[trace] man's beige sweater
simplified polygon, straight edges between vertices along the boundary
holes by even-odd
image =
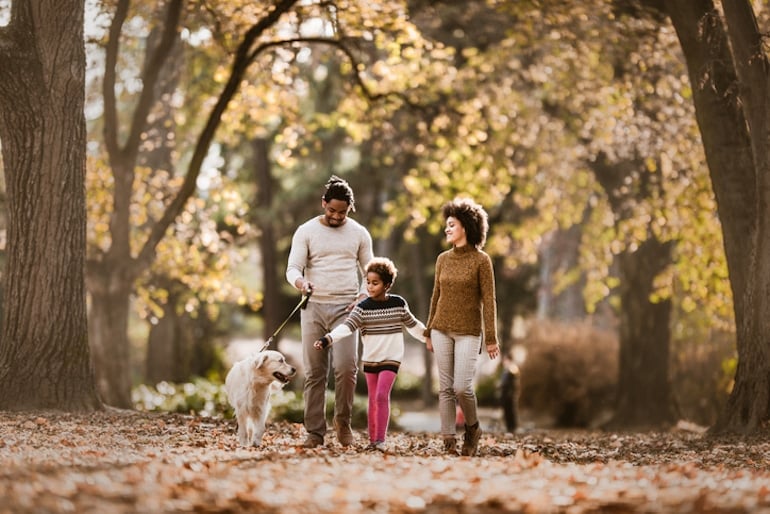
[[[470,245],[466,245],[440,253],[436,262],[434,284],[429,317],[426,327],[425,335],[430,337],[430,329],[436,329],[447,334],[452,333],[463,335],[482,335],[486,345],[497,344],[496,325],[496,299],[493,266],[490,257],[484,252]]]
[[[321,223],[321,216],[317,216],[299,226],[293,235],[286,273],[286,279],[293,286],[298,278],[304,278],[312,282],[315,287],[309,301],[326,304],[347,303],[354,301],[359,294],[366,294],[366,285],[364,268],[373,256],[371,236],[365,228],[349,216],[341,227],[330,227]]]

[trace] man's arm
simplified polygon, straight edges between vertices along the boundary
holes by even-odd
[[[299,228],[293,235],[291,247],[285,276],[288,282],[302,292],[305,285],[304,272],[307,262],[308,249],[307,244],[307,239],[300,234]]]
[[[365,299],[368,296],[366,286],[366,278],[365,267],[373,258],[373,245],[371,236],[366,228],[363,228],[363,238],[359,247],[358,258],[358,266],[361,279],[359,288],[358,301]]]

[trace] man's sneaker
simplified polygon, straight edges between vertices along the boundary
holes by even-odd
[[[303,448],[315,448],[323,445],[324,441],[323,437],[313,433],[307,434],[307,436],[303,444]]]
[[[461,452],[462,456],[474,456],[477,451],[480,438],[482,431],[478,421],[472,426],[465,425],[465,429],[464,440]]]
[[[335,420],[334,425],[338,441],[340,445],[345,446],[350,446],[353,442],[354,438],[353,433],[349,424],[347,423],[341,423]]]
[[[447,454],[456,455],[457,453],[457,444],[456,440],[454,436],[445,436],[443,440],[444,445],[444,449]]]

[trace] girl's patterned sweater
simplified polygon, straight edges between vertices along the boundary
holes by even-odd
[[[384,301],[378,301],[368,298],[358,303],[343,323],[326,335],[333,342],[351,334],[356,330],[361,331],[363,350],[362,361],[365,372],[375,372],[385,369],[397,372],[404,355],[404,328],[414,337],[423,342],[425,341],[424,331],[426,327],[411,312],[405,299],[390,293]]]

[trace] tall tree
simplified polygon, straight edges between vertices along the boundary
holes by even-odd
[[[648,236],[638,247],[624,249],[617,257],[619,282],[618,295],[620,300],[619,317],[619,362],[615,411],[606,428],[652,427],[669,425],[676,421],[676,416],[668,370],[669,366],[671,331],[671,298],[652,301],[656,279],[672,262],[673,241],[660,241],[650,229]],[[647,200],[662,189],[654,174],[645,172],[642,159],[632,159],[626,162],[609,163],[605,155],[601,154],[592,164],[595,175],[607,194],[609,204],[617,224],[634,214],[633,204]]]
[[[150,122],[150,112],[157,100],[157,86],[161,72],[179,40],[178,35],[185,5],[184,0],[170,0],[165,6],[160,39],[148,56],[142,75],[142,88],[125,139],[121,140],[121,127],[116,99],[120,37],[129,14],[130,0],[118,0],[111,26],[106,52],[103,92],[105,101],[104,139],[114,179],[114,201],[110,222],[111,244],[104,254],[90,262],[88,268],[89,290],[92,296],[91,327],[92,345],[100,389],[107,403],[121,407],[131,407],[130,390],[131,386],[130,371],[127,365],[129,351],[128,324],[130,297],[136,279],[149,269],[155,258],[158,245],[175,219],[182,213],[188,200],[195,194],[197,178],[223,116],[230,102],[236,94],[248,67],[265,47],[254,48],[255,42],[295,4],[298,0],[280,0],[243,34],[232,61],[230,73],[204,123],[191,156],[182,184],[158,217],[148,223],[148,235],[137,253],[131,247],[130,216],[134,179],[144,136]]]
[[[130,0],[117,0],[105,47],[104,104],[104,141],[113,178],[114,197],[109,221],[110,237],[105,249],[88,264],[88,285],[93,298],[91,316],[92,342],[100,388],[109,404],[130,407],[130,375],[125,363],[129,348],[127,333],[129,298],[135,282],[154,262],[159,244],[196,190],[196,183],[217,131],[223,125],[238,125],[239,113],[226,112],[233,98],[256,82],[273,82],[267,97],[291,85],[299,92],[306,87],[288,73],[295,63],[307,59],[308,47],[315,45],[326,47],[343,57],[348,90],[358,89],[366,93],[356,97],[381,98],[386,94],[370,94],[369,89],[377,82],[366,77],[359,62],[359,46],[382,44],[381,37],[370,38],[378,23],[397,26],[401,18],[401,7],[384,2],[373,7],[366,2],[354,2],[339,10],[333,4],[282,0],[257,4],[244,0],[225,0],[206,3],[206,9],[194,11],[194,2],[170,0],[159,5],[163,15],[158,24],[161,35],[157,44],[149,52],[141,73],[140,88],[130,114],[131,122],[124,130],[119,115],[119,70],[121,39],[132,13]],[[138,175],[138,157],[147,143],[146,132],[153,107],[157,102],[158,80],[185,25],[192,48],[198,36],[222,47],[231,55],[229,71],[222,67],[207,75],[212,81],[200,80],[197,68],[190,69],[191,90],[204,89],[206,100],[189,98],[203,109],[211,106],[208,116],[203,120],[190,110],[188,118],[201,128],[189,156],[180,148],[175,154],[184,154],[188,166],[178,174],[184,178],[178,190],[171,193],[163,211],[147,221],[140,242],[131,239],[132,229],[130,222],[132,187]],[[248,125],[271,127],[271,118],[252,119],[261,112],[242,95],[239,106],[248,111]],[[288,129],[280,134],[286,142],[281,154],[291,154],[298,140],[304,140],[304,131]],[[203,31],[195,26],[193,12],[213,18]],[[246,72],[255,61],[259,70],[252,75]],[[325,121],[334,127],[334,116]],[[276,56],[271,64],[267,56]],[[237,128],[242,132],[246,123]]]
[[[68,410],[92,410],[102,407],[97,394],[89,352],[84,274],[86,230],[85,188],[86,134],[84,111],[85,91],[84,0],[30,0],[12,2],[10,24],[0,29],[0,136],[7,188],[8,228],[7,259],[3,275],[5,292],[0,349],[0,409],[58,408]]]
[[[770,141],[770,103],[767,96],[770,92],[770,63],[764,50],[764,33],[760,30],[751,2],[744,0],[722,2],[723,16],[713,0],[678,0],[664,3],[674,25],[687,62],[697,117],[722,225],[736,320],[738,361],[733,388],[724,411],[712,429],[716,432],[751,433],[762,429],[770,417],[770,286]]]

